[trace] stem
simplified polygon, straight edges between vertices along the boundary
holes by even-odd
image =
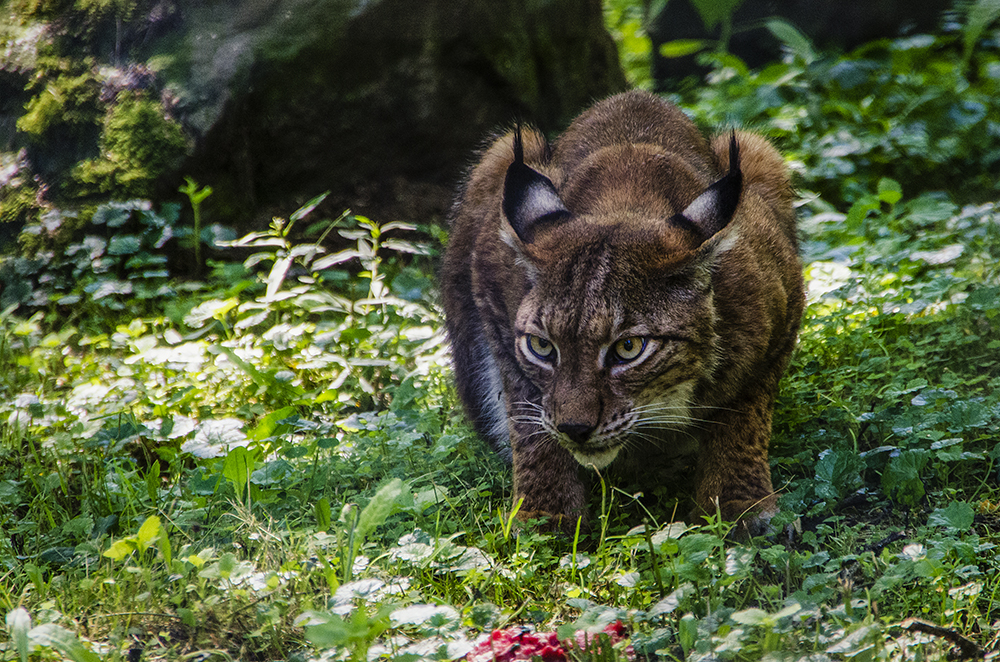
[[[651,557],[652,565],[655,579],[661,598],[664,597],[665,593],[657,556],[652,542],[650,528],[648,520],[644,521],[644,534]]]
[[[194,239],[195,261],[195,271],[196,277],[200,276],[202,262],[201,259],[201,241],[200,237],[201,223],[201,218],[200,209],[201,201],[192,199],[192,203],[194,218]]]
[[[720,37],[719,50],[724,53],[729,53],[728,48],[732,33],[732,13],[728,13],[722,20]]]
[[[193,210],[194,220],[194,232],[195,272],[196,276],[200,276],[201,270],[201,220],[200,207],[205,198],[212,194],[213,190],[210,186],[205,186],[199,190],[196,182],[191,177],[185,177],[186,184],[180,187],[179,191],[188,197]]]

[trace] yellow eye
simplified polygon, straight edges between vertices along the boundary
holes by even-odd
[[[554,357],[555,346],[548,340],[539,336],[528,334],[526,344],[532,354],[545,361],[551,361]]]
[[[613,347],[614,358],[619,362],[624,363],[633,361],[641,355],[646,346],[646,339],[641,337],[629,337],[618,340]]]

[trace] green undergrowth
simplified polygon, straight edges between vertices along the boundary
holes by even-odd
[[[796,53],[763,72],[742,72],[730,57],[719,63],[713,86],[683,99],[698,122],[753,125],[784,143],[798,174],[809,303],[799,345],[776,408],[771,462],[782,509],[772,535],[735,545],[724,522],[672,523],[673,501],[652,505],[614,485],[594,481],[595,534],[574,541],[511,526],[509,470],[471,433],[453,391],[431,265],[444,237],[439,229],[353,217],[319,218],[320,197],[263,231],[235,240],[216,228],[178,228],[178,208],[139,202],[101,204],[84,214],[50,211],[33,255],[4,261],[4,309],[0,317],[0,548],[0,659],[450,660],[463,656],[484,632],[518,625],[569,634],[622,620],[634,655],[677,660],[908,660],[979,656],[1000,646],[1000,350],[1000,211],[994,203],[996,152],[995,49],[977,49],[966,61],[960,33],[884,44],[841,58]],[[164,250],[193,250],[196,240],[214,248],[201,281],[178,279]],[[925,142],[898,143],[896,98],[909,98],[914,121],[926,113]],[[969,99],[986,108],[975,122],[930,124],[931,117]],[[845,89],[843,77],[869,61],[891,65]],[[625,642],[613,650],[572,652],[580,659],[626,659]],[[62,231],[67,251],[45,243]],[[921,102],[928,84],[945,92]]]

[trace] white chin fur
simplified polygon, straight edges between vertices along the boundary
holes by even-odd
[[[611,463],[617,456],[619,452],[619,448],[615,448],[603,452],[592,454],[573,453],[576,460],[582,465],[586,467],[592,467],[598,470],[602,469]]]

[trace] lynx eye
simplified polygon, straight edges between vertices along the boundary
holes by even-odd
[[[553,361],[555,357],[555,347],[553,343],[547,339],[543,337],[531,334],[526,334],[523,338],[523,342],[529,351],[531,355],[547,363]]]
[[[636,360],[643,352],[647,344],[646,338],[636,336],[634,337],[629,337],[618,340],[613,346],[613,353],[615,360],[621,363],[627,363]]]

